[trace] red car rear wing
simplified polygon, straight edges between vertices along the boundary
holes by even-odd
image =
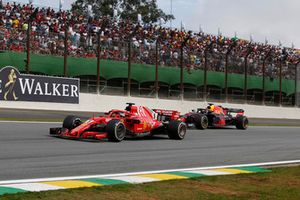
[[[170,110],[156,109],[152,109],[154,112],[158,114],[158,116],[163,116],[168,117],[172,120],[178,119],[180,116],[180,112],[174,110]]]

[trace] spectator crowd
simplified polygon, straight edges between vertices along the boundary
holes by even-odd
[[[101,40],[101,58],[120,61],[128,61],[128,40],[132,45],[132,59],[134,63],[149,64],[155,64],[156,60],[156,45],[158,45],[159,64],[165,66],[179,66],[181,63],[181,52],[183,55],[183,64],[188,70],[195,69],[203,69],[206,65],[208,70],[224,72],[227,64],[229,73],[244,73],[246,63],[249,75],[262,75],[264,65],[266,75],[274,78],[278,77],[280,66],[282,67],[282,73],[285,78],[290,79],[295,79],[295,65],[300,61],[300,54],[295,48],[288,48],[278,45],[265,44],[241,39],[236,37],[230,38],[219,35],[212,35],[201,32],[186,31],[183,29],[172,29],[153,24],[134,23],[126,20],[115,19],[104,17],[96,19],[90,16],[85,16],[63,10],[57,11],[51,8],[36,8],[31,4],[3,3],[0,1],[0,50],[6,50],[18,52],[22,52],[26,51],[26,46],[27,32],[29,25],[28,21],[32,19],[31,28],[31,52],[38,54],[45,54],[61,56],[64,55],[65,46],[65,32],[67,32],[67,44],[69,56],[77,57],[94,58],[97,56],[98,38],[98,33]]]

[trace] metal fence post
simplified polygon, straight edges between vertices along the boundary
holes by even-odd
[[[28,22],[27,34],[26,49],[27,47],[26,55],[27,53],[26,57],[25,70],[28,75],[30,71],[30,56],[31,44],[30,46],[31,38],[31,34],[32,22],[36,17],[37,14],[39,10],[37,7],[34,11],[29,17],[27,22]]]
[[[282,106],[282,62],[280,59],[279,68],[279,106]]]
[[[225,83],[224,85],[225,89],[225,101],[227,104],[228,100],[228,58],[230,53],[236,45],[235,41],[233,44],[231,44],[227,52],[226,51],[225,60],[225,81],[224,79]]]
[[[226,53],[225,60],[225,78],[224,82],[225,81],[224,85],[225,89],[225,101],[227,104],[228,100],[228,53]]]
[[[67,77],[68,75],[67,63],[68,53],[68,23],[69,22],[65,21],[65,28],[64,32],[65,30],[64,35],[65,35],[64,42],[64,76]]]
[[[182,42],[181,46],[181,50],[180,48],[181,52],[180,65],[180,94],[182,101],[184,98],[184,87],[183,80],[184,82],[183,72],[184,74],[183,67],[183,45],[184,45]]]
[[[266,63],[266,60],[270,57],[272,50],[272,48],[266,55],[263,60],[263,64],[262,68],[263,66],[262,73],[263,77],[262,84],[262,105],[265,105],[265,76],[266,72],[265,74],[266,66],[265,67]]]
[[[203,91],[203,98],[206,103],[207,99],[207,77],[208,59],[207,60],[208,54],[207,56],[208,52],[207,52],[209,47],[210,49],[212,44],[210,44],[206,49],[205,47],[204,54],[204,76]]]
[[[244,99],[246,104],[248,99],[247,97],[247,93],[248,83],[247,85],[248,81],[248,57],[249,53],[246,57],[245,55],[245,66],[243,67],[245,67],[244,71],[245,69],[244,80]]]
[[[155,97],[158,98],[159,87],[158,76],[158,63],[159,65],[158,61],[159,63],[158,55],[159,47],[159,43],[157,39],[156,43],[155,54]]]
[[[262,72],[263,77],[262,78],[262,105],[265,105],[265,67],[266,57],[263,61]]]
[[[253,50],[251,44],[251,43],[248,45],[247,54],[245,57],[245,67],[244,71],[245,69],[244,86],[244,98],[246,104],[248,101],[248,95],[247,91],[248,87],[248,58],[250,54],[251,54]]]
[[[131,49],[132,51],[131,46],[131,40],[129,40],[128,43],[128,79],[127,83],[128,81],[127,86],[127,96],[130,96],[131,94]]]
[[[300,106],[298,104],[298,84],[297,86],[298,82],[298,66],[300,62],[299,60],[295,65],[295,107],[296,107]]]
[[[97,94],[99,94],[100,88],[100,67],[101,51],[101,43],[100,36],[100,32],[98,32],[97,35],[97,44],[98,42],[97,47]]]
[[[29,74],[30,70],[30,56],[31,44],[30,46],[31,38],[31,32],[32,20],[30,19],[29,18],[28,23],[27,35],[26,48],[27,48],[26,53],[26,61],[25,65],[26,63],[25,69],[27,74]]]

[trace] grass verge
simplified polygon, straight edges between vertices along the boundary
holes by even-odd
[[[167,200],[172,199],[177,200],[188,199],[186,200],[197,199],[236,199],[240,200],[247,199],[283,199],[296,200],[300,199],[300,166],[294,167],[274,168],[271,173],[248,174],[225,176],[206,177],[183,180],[166,181],[162,182],[148,183],[136,185],[128,185],[130,184],[98,187],[76,189],[29,193],[24,193],[9,195],[5,195],[0,197],[1,200],[35,200],[39,199],[56,200],[65,200],[69,199],[76,200],[95,200],[102,199],[109,200],[111,199],[126,200],[130,199],[135,200]]]

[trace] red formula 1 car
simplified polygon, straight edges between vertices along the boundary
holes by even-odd
[[[109,141],[120,142],[126,137],[138,137],[167,134],[170,138],[180,140],[185,137],[187,127],[180,115],[179,111],[157,110],[154,111],[144,106],[136,106],[132,103],[129,103],[125,110],[111,110],[103,116],[95,117],[83,122],[77,116],[68,116],[64,119],[62,127],[56,128],[50,128],[50,135],[64,138],[87,139],[108,139]]]
[[[221,106],[217,106],[213,104],[209,104],[206,109],[197,109],[197,111],[193,111],[184,115],[185,121],[188,127],[195,127],[198,129],[205,129],[209,127],[219,127],[232,126],[236,126],[237,129],[241,129],[244,130],[248,128],[249,121],[247,117],[245,116],[244,115],[244,110],[242,109],[224,108]]]

